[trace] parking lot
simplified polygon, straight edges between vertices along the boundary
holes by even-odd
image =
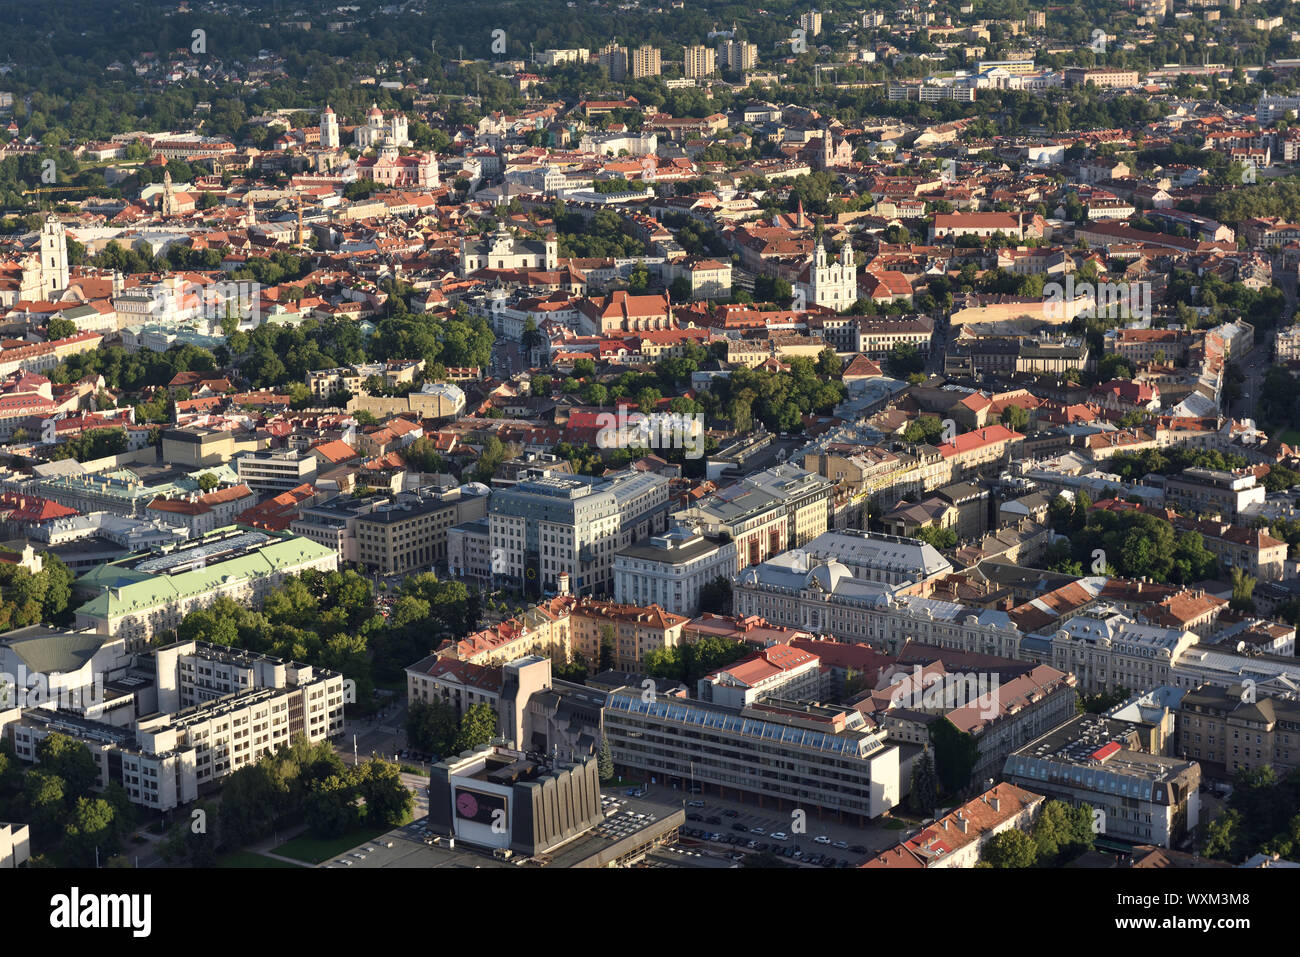
[[[894,846],[912,833],[913,829],[891,829],[878,824],[859,827],[827,817],[819,819],[813,810],[802,816],[710,795],[689,793],[650,784],[645,789],[647,799],[683,804],[687,819],[681,831],[683,847],[740,861],[748,854],[768,852],[798,866],[856,867],[885,848]],[[621,791],[611,795],[617,800],[622,795]]]

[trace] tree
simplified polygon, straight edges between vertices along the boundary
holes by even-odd
[[[950,795],[956,794],[966,789],[970,784],[972,771],[979,756],[979,745],[970,734],[961,731],[945,717],[940,717],[930,724],[930,737],[934,747],[936,767],[944,792]]]
[[[198,484],[200,491],[206,494],[212,491],[219,486],[220,480],[216,474],[209,472],[199,475]]]
[[[330,837],[340,836],[358,827],[361,821],[363,812],[358,800],[359,795],[350,769],[341,774],[332,775],[324,780],[313,783],[304,798],[303,807],[307,823],[319,835]]]
[[[927,748],[920,755],[913,767],[911,778],[911,788],[907,800],[909,810],[924,817],[931,816],[938,800],[938,783],[931,751]]]
[[[732,581],[723,575],[718,577],[700,587],[699,606],[701,611],[725,615],[731,614],[732,602]]]
[[[604,624],[599,627],[600,639],[598,666],[599,673],[613,670],[615,657],[615,628],[609,624]]]
[[[1243,850],[1243,816],[1240,811],[1230,808],[1219,815],[1209,826],[1207,832],[1207,841],[1204,852],[1207,857],[1229,860],[1238,860],[1246,856]]]
[[[915,534],[915,538],[931,545],[938,550],[950,549],[957,545],[957,533],[950,527],[926,526],[918,529]]]
[[[1253,591],[1256,584],[1256,579],[1235,566],[1231,569],[1230,576],[1232,587],[1232,595],[1230,604],[1233,609],[1240,612],[1249,612],[1254,610]]]
[[[497,733],[497,715],[491,706],[484,701],[472,706],[462,715],[459,733],[456,738],[452,750],[456,753],[471,751],[480,746],[489,742]]]
[[[607,784],[615,779],[615,768],[608,741],[603,735],[598,754],[598,766],[599,778],[602,784]]]
[[[1013,431],[1022,433],[1027,429],[1030,419],[1028,411],[1018,405],[1009,405],[1002,411],[999,421]]]
[[[47,339],[52,341],[71,337],[77,334],[77,327],[73,321],[61,317],[57,317],[49,320],[46,326],[46,333]]]
[[[46,772],[59,778],[65,783],[65,790],[69,797],[78,797],[88,794],[99,778],[99,769],[88,747],[80,741],[60,733],[50,733],[36,744],[36,755],[38,763]]]
[[[981,855],[981,862],[993,868],[1001,869],[1024,868],[1033,867],[1037,860],[1037,850],[1034,840],[1020,830],[1013,828],[994,836],[985,846]]]
[[[439,756],[449,754],[456,739],[459,727],[455,710],[451,705],[436,699],[429,702],[412,701],[408,709],[406,719],[406,737],[418,750]]]
[[[413,795],[401,778],[400,768],[395,764],[373,758],[360,768],[359,793],[364,802],[366,822],[371,827],[398,827],[410,821],[414,803]]]
[[[915,346],[909,343],[897,343],[886,359],[886,367],[890,376],[906,379],[909,374],[923,372],[925,361]]]
[[[93,866],[98,859],[104,859],[117,852],[119,836],[115,824],[114,810],[108,802],[104,799],[80,797],[77,801],[71,820],[67,825],[63,848],[70,864],[82,867]]]

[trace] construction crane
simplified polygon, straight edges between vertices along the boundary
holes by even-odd
[[[97,188],[90,186],[43,186],[33,190],[24,190],[21,195],[34,195],[37,197],[36,204],[39,210],[41,207],[40,195],[43,193],[48,193],[72,191],[82,191]]]

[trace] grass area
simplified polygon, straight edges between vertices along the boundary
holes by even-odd
[[[605,782],[601,782],[601,789],[639,787],[646,782],[620,778]]]
[[[215,865],[219,868],[286,868],[295,869],[301,866],[272,858],[250,851],[239,851],[221,857]]]
[[[362,827],[336,838],[320,838],[309,835],[304,835],[289,841],[275,848],[275,852],[283,856],[315,864],[319,864],[362,843],[373,840],[392,828],[386,826],[378,828],[370,827]]]
[[[909,826],[907,822],[892,817],[883,824],[884,829],[895,830],[901,830],[905,829]]]
[[[1279,441],[1290,445],[1300,444],[1300,431],[1293,429],[1286,429],[1277,437]]]
[[[404,763],[399,766],[401,771],[410,774],[423,776],[428,773],[425,769],[409,764]]]

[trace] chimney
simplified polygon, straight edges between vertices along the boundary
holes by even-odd
[[[1000,812],[1000,798],[995,795],[987,801],[994,812]]]

